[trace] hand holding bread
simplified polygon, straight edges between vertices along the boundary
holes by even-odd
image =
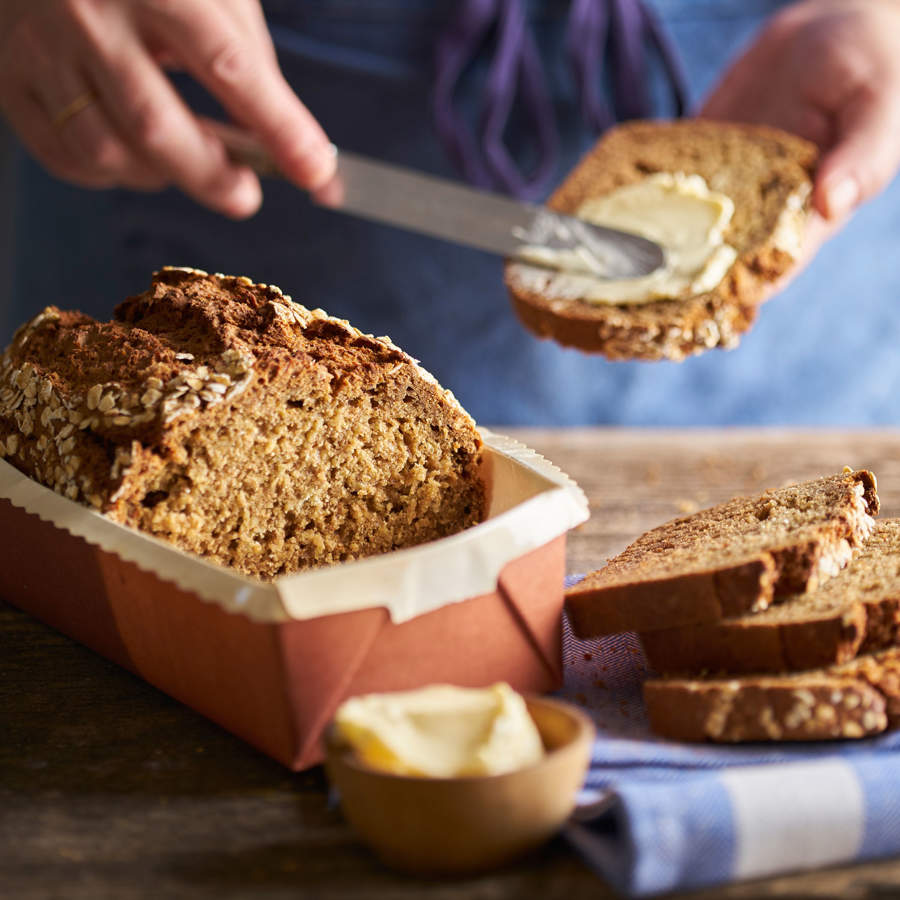
[[[900,36],[900,7],[889,0],[809,0],[791,5],[773,17],[752,46],[736,62],[707,99],[700,113],[708,118],[764,124],[784,129],[812,141],[822,154],[812,199],[815,210],[830,222],[841,223],[860,205],[880,191],[895,175],[900,165],[900,62],[896,50]]]
[[[730,204],[731,214],[719,224],[721,241],[734,251],[733,261],[711,283],[704,281],[677,295],[662,293],[624,304],[597,279],[573,279],[570,274],[519,262],[507,263],[505,278],[515,311],[524,325],[537,335],[586,352],[599,353],[611,359],[679,360],[715,347],[733,348],[755,319],[759,306],[776,282],[792,270],[803,255],[810,196],[817,158],[815,145],[793,135],[765,127],[696,120],[672,122],[633,122],[611,129],[585,157],[547,202],[550,207],[568,214],[586,214],[591,203],[662,177],[697,181],[701,188]],[[650,206],[644,212],[651,227],[657,210]]]

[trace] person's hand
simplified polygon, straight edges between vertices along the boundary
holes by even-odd
[[[292,91],[280,72],[258,0],[0,0],[0,111],[33,155],[56,176],[86,187],[121,186],[152,191],[173,183],[209,207],[236,218],[253,214],[262,200],[258,179],[248,168],[230,163],[220,141],[208,131],[178,95],[161,67],[178,66],[191,74],[215,95],[233,119],[259,136],[283,172],[299,186],[313,191],[331,179],[335,165],[332,149],[321,127]]]
[[[813,206],[827,222],[813,222],[813,241],[822,239],[850,215],[857,206],[881,190],[894,177],[900,165],[900,2],[896,0],[807,0],[789,7],[774,16],[748,51],[740,57],[706,101],[700,113],[704,117],[768,124],[796,133],[816,143],[822,152],[813,193]]]

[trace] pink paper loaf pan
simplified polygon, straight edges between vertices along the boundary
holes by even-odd
[[[2,598],[121,665],[293,769],[306,768],[322,760],[321,735],[339,703],[350,695],[443,682],[474,686],[505,680],[520,690],[543,692],[559,687],[562,678],[560,647],[566,532],[589,516],[584,494],[567,476],[534,452],[509,439],[484,431],[491,500],[488,520],[462,533],[411,549],[264,582],[255,581],[122,526],[33,482],[0,460],[0,594]]]

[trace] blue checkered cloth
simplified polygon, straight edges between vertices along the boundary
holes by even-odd
[[[656,738],[650,733],[640,693],[647,666],[636,634],[622,634],[592,641],[575,640],[566,622],[564,638],[565,684],[562,695],[591,713],[598,731],[588,775],[566,835],[590,866],[622,893],[637,896],[891,855],[900,853],[900,732],[866,740],[795,745],[786,743],[728,746],[682,744]]]

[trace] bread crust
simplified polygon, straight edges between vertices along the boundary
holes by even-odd
[[[772,740],[793,741],[865,737],[883,732],[888,724],[885,699],[877,690],[860,680],[837,677],[801,680],[794,686],[767,682],[734,684],[729,682],[699,683],[648,681],[644,689],[645,702],[652,730],[660,736],[679,741],[729,743]],[[841,704],[848,697],[853,708],[846,708]],[[831,698],[838,694],[842,702],[836,705]]]
[[[679,360],[715,347],[732,348],[752,323],[768,286],[788,271],[796,260],[777,243],[779,218],[796,197],[801,197],[804,216],[818,155],[814,145],[796,136],[763,126],[696,120],[670,122],[635,121],[611,129],[582,160],[547,202],[550,208],[572,215],[586,198],[601,195],[660,171],[700,174],[713,189],[720,190],[735,199],[735,218],[724,239],[738,247],[739,257],[716,289],[692,298],[630,305],[606,305],[553,297],[530,287],[521,262],[507,262],[504,279],[517,317],[534,334],[589,353],[600,353],[610,359]]]
[[[761,554],[758,558],[728,568],[686,574],[674,579],[651,581],[611,587],[601,592],[591,589],[590,576],[566,592],[566,610],[574,632],[580,639],[624,631],[650,631],[659,626],[660,621],[686,621],[700,623],[737,615],[771,600],[776,569],[772,554]]]
[[[576,636],[583,639],[626,630],[644,632],[707,623],[766,609],[776,597],[811,590],[839,571],[870,535],[879,506],[874,476],[864,469],[767,492],[758,497],[739,498],[650,530],[602,568],[566,591],[566,608]],[[820,495],[828,497],[828,507],[811,513],[786,531],[780,525],[780,515],[790,518],[792,506]],[[730,540],[735,544],[727,558],[723,545],[721,561],[701,558],[711,544]],[[751,541],[750,549],[743,551],[740,539]],[[771,532],[765,530],[766,523],[773,523]],[[678,564],[670,561],[677,552]]]
[[[0,360],[0,456],[39,482],[114,519],[253,576],[264,578],[422,543],[460,530],[484,518],[487,494],[480,470],[482,443],[473,421],[448,392],[388,339],[363,334],[344,321],[295,303],[275,286],[190,269],[166,268],[154,275],[150,289],[119,304],[112,322],[99,323],[82,314],[49,307],[21,328]]]
[[[759,672],[780,672],[806,670],[848,661],[856,656],[862,646],[866,631],[867,618],[864,604],[854,602],[843,612],[817,621],[780,623],[769,627],[754,625],[751,616],[743,617],[740,626],[724,622],[675,628],[643,633],[641,638],[649,666],[660,675],[697,675],[711,673],[741,674]]]
[[[816,740],[863,737],[877,734],[897,723],[900,716],[900,648],[892,648],[860,657],[848,663],[790,675],[758,675],[726,680],[651,679],[644,684],[644,696],[651,727],[659,735],[676,740],[726,742],[781,740]]]

